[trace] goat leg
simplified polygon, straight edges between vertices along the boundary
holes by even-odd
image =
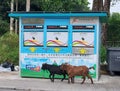
[[[70,77],[68,77],[68,83],[70,83]]]
[[[80,83],[83,84],[86,78],[85,76],[81,77],[83,78],[83,81]]]
[[[71,77],[71,83],[74,83],[74,77],[75,76]]]
[[[93,84],[93,82],[92,78],[88,73],[87,76],[91,81],[91,84]]]
[[[54,74],[52,74],[52,82],[54,82]]]
[[[69,75],[68,78],[68,83],[70,83],[70,79],[73,84],[73,78],[74,76],[73,75]]]
[[[52,83],[52,81],[51,74],[52,76],[51,72],[49,76],[49,77]]]
[[[66,78],[66,74],[62,75],[64,76],[61,81],[62,81]]]

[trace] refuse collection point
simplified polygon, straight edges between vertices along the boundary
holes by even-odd
[[[90,74],[94,79],[98,80],[99,76],[100,62],[100,52],[101,34],[102,26],[101,28],[101,23],[106,22],[107,13],[105,12],[11,12],[10,11],[9,16],[14,18],[19,19],[19,56],[20,72],[20,76],[23,77],[35,77],[46,78],[50,77],[48,72],[41,69],[42,64],[45,63],[59,65],[66,62],[72,65],[78,66],[82,65],[86,65],[88,67],[92,67],[92,65],[95,69],[90,70]],[[62,76],[57,75],[56,78],[60,78]]]

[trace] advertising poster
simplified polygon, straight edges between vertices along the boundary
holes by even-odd
[[[24,46],[43,46],[43,32],[24,32]]]
[[[77,46],[82,47],[94,47],[94,32],[73,32],[73,39],[72,46],[75,47],[79,47]]]
[[[73,32],[73,36],[72,47],[73,54],[78,54],[87,55],[85,54],[90,55],[92,54],[92,56],[95,52],[94,47],[95,47],[94,40],[94,32]]]
[[[68,46],[68,32],[47,32],[47,46],[57,46],[64,47]]]

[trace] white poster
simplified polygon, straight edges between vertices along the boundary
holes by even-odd
[[[94,32],[73,32],[73,39],[72,46],[76,46],[89,47],[94,47]]]
[[[24,46],[43,46],[43,32],[24,32]]]
[[[68,32],[47,32],[47,46],[67,46],[68,44]]]

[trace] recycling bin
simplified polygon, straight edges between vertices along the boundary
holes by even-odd
[[[110,73],[110,75],[114,75],[114,72],[120,72],[120,48],[116,47],[110,47],[112,48],[107,48],[107,60],[108,66],[108,70]]]

